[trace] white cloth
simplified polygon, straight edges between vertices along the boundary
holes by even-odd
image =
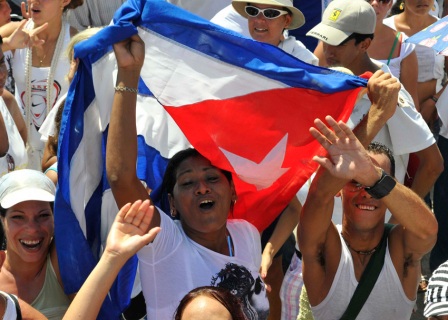
[[[47,102],[46,104],[47,80],[50,67],[37,68],[32,66],[31,75],[31,98],[32,102],[31,113],[29,118],[33,125],[26,124],[30,129],[28,133],[28,139],[29,143],[28,152],[28,167],[32,169],[41,170],[41,162],[43,154],[44,144],[40,139],[39,129],[43,123],[47,115]],[[53,101],[50,103],[53,107],[60,97],[68,91],[69,84],[66,78],[70,67],[69,59],[64,55],[64,51],[70,40],[70,26],[67,22],[63,27],[65,30],[65,36],[61,52],[57,66],[54,71],[54,84],[52,90],[52,95]],[[25,73],[26,57],[28,49],[20,49],[15,51],[13,61],[13,67],[16,84],[15,97],[23,113],[26,121],[27,117],[24,102],[26,98],[25,93],[26,84]],[[26,28],[32,28],[33,24],[32,19],[26,24]]]
[[[6,174],[11,171],[16,170],[23,169],[27,167],[27,155],[24,142],[12,117],[3,99],[0,96],[0,112],[3,118],[5,125],[8,137],[9,143],[9,148],[7,153],[4,157],[0,157],[0,177]]]
[[[288,36],[280,43],[278,47],[297,58],[307,63],[314,65],[318,65],[319,61],[317,57],[310,51],[305,47],[302,42],[297,40],[292,36]]]
[[[56,130],[55,121],[55,117],[59,108],[63,102],[65,102],[66,97],[68,93],[64,93],[58,100],[54,106],[50,111],[43,123],[38,132],[40,133],[40,140],[44,142],[44,143],[48,141],[48,137],[50,136],[54,136],[57,134]]]
[[[206,19],[209,20],[217,13],[231,2],[231,0],[167,0],[167,2],[171,3]]]
[[[88,28],[89,27],[99,27],[109,25],[113,17],[115,12],[126,0],[84,0],[84,4],[76,8],[68,11],[68,20],[71,26],[80,31]]]
[[[248,29],[248,20],[236,12],[232,5],[228,5],[217,13],[210,21],[222,27],[229,29],[249,38],[252,38]]]
[[[261,261],[261,247],[259,234],[255,227],[246,221],[242,220],[228,220],[227,225],[234,247],[234,257],[229,257],[208,249],[191,240],[185,233],[179,221],[173,221],[159,209],[161,213],[161,231],[152,243],[141,249],[138,253],[141,282],[146,303],[148,319],[155,320],[172,319],[174,312],[183,296],[196,287],[210,285],[228,288],[250,306],[245,309],[258,312],[258,318],[253,316],[249,319],[266,319],[269,311],[269,305],[266,295],[265,287],[258,273]]]
[[[401,69],[401,64],[403,60],[413,52],[415,48],[415,44],[406,42],[405,41],[408,37],[405,33],[400,33],[399,41],[398,45],[402,46],[401,47],[399,56],[391,59],[388,65],[389,68],[392,75],[399,79],[400,79]],[[385,64],[387,64],[387,59],[385,60],[377,60]]]
[[[7,320],[13,320],[17,319],[17,315],[16,306],[14,300],[6,293],[2,291],[0,291],[0,295],[1,295],[6,299],[7,303],[5,312],[2,319]]]
[[[387,246],[384,264],[379,276],[367,300],[361,310],[357,318],[358,319],[370,320],[379,319],[409,320],[411,316],[415,302],[415,300],[408,299],[404,291],[399,277],[391,259],[388,247]],[[354,292],[358,284],[355,274],[352,256],[349,249],[340,234],[340,239],[342,247],[341,258],[331,287],[328,294],[320,304],[315,306],[311,306],[313,313],[314,319],[319,320],[339,320],[345,311]]]
[[[300,296],[302,289],[303,284],[302,269],[302,263],[296,254],[294,253],[287,271],[284,276],[280,291],[280,298],[282,302],[281,320],[296,320],[299,313],[299,308]]]
[[[448,90],[444,90],[444,91],[436,104],[436,106],[440,121],[441,122],[440,127],[439,135],[440,135],[445,138],[448,139]]]
[[[437,84],[436,91],[439,91],[441,88],[441,82],[444,76],[444,66],[445,56],[437,54],[433,49],[426,46],[420,45],[415,45],[415,51],[417,56],[418,62],[418,82],[425,82],[432,79],[438,79]],[[397,31],[395,24],[395,17],[391,15],[391,17],[384,19],[383,23],[388,26]]]

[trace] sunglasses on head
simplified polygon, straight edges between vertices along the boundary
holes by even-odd
[[[390,3],[391,0],[375,0],[379,3],[386,4]],[[374,0],[366,0],[370,5],[373,1]]]
[[[266,19],[274,19],[282,15],[285,15],[290,13],[288,11],[271,8],[262,9],[252,6],[249,5],[245,7],[245,11],[248,16],[253,17],[257,17],[261,11],[263,14]]]

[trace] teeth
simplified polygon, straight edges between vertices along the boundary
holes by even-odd
[[[209,200],[205,200],[200,203],[203,204],[213,203],[213,201]]]
[[[40,240],[20,240],[20,242],[26,245],[27,245],[31,246],[36,245],[40,243]]]
[[[375,206],[363,205],[358,205],[358,208],[364,210],[372,211],[375,210]]]

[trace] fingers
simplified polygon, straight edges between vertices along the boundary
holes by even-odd
[[[124,221],[125,216],[132,204],[128,203],[122,207],[119,211],[115,219],[117,221],[122,220]]]
[[[139,200],[136,200],[125,213],[124,218],[124,222],[132,224],[133,221],[135,217],[138,213],[138,210],[143,201]]]
[[[42,25],[38,27],[31,30],[30,33],[30,37],[34,37],[35,36],[44,30],[48,27],[48,23],[47,22]]]
[[[28,19],[29,17],[29,13],[26,7],[26,6],[25,2],[21,2],[21,12],[22,16],[24,19]]]

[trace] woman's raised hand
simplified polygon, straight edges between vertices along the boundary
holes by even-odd
[[[114,44],[114,51],[116,56],[118,67],[124,69],[131,71],[135,70],[139,72],[143,65],[145,53],[145,49],[143,40],[137,35],[133,35],[133,36],[129,38],[118,43]]]

